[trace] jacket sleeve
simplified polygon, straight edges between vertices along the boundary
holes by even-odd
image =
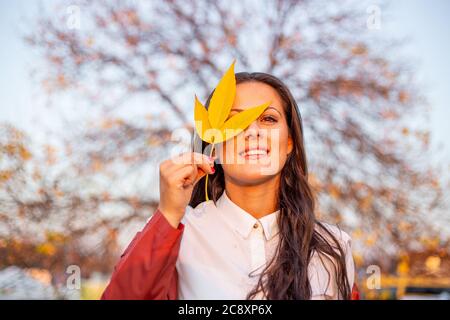
[[[115,267],[109,283],[102,295],[101,299],[130,299],[139,300],[144,299],[153,300],[178,299],[178,294],[177,290],[178,282],[178,275],[175,267],[179,252],[181,239],[184,229],[184,224],[180,223],[177,229],[171,226],[162,213],[157,209],[153,215],[142,230],[138,232],[121,256],[120,260]]]
[[[353,286],[351,294],[351,300],[360,300],[360,296],[359,289],[356,283],[354,283]]]

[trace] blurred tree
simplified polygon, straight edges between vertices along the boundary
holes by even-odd
[[[420,89],[414,81],[414,68],[398,58],[397,49],[402,43],[388,40],[382,29],[377,33],[369,28],[367,8],[358,1],[266,1],[117,1],[100,4],[88,1],[75,1],[75,11],[61,4],[44,11],[26,39],[45,61],[45,67],[38,69],[38,76],[51,96],[67,96],[74,105],[88,104],[98,120],[83,127],[65,141],[63,158],[68,159],[57,174],[50,173],[52,150],[47,150],[47,167],[38,173],[37,181],[28,181],[34,176],[22,169],[1,171],[2,195],[8,201],[0,201],[3,221],[18,222],[10,231],[9,240],[28,235],[19,232],[18,215],[27,228],[56,229],[68,239],[66,244],[79,243],[78,249],[113,255],[107,244],[117,242],[117,230],[123,231],[127,222],[136,221],[142,224],[156,206],[148,187],[158,183],[150,180],[146,168],[166,157],[170,146],[172,129],[182,127],[192,131],[193,93],[197,93],[204,100],[233,58],[237,59],[236,71],[264,71],[278,76],[290,87],[301,109],[311,170],[311,181],[319,195],[318,216],[354,231],[356,248],[383,256],[418,245],[421,238],[436,236],[436,226],[443,221],[432,221],[427,214],[441,204],[441,189],[436,170],[427,164],[424,154],[428,149],[429,135],[424,125],[409,125],[425,117],[428,111]],[[147,185],[135,185],[126,194],[116,186],[136,173]],[[14,151],[9,162],[26,163],[18,148]],[[136,112],[131,106],[143,103],[145,107]],[[94,245],[88,239],[103,239]],[[136,117],[122,116],[135,111]]]

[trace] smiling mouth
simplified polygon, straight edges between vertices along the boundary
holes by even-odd
[[[270,152],[270,150],[266,149],[248,149],[250,150],[243,151],[239,153],[239,157],[240,156],[247,159],[255,159],[268,156]]]

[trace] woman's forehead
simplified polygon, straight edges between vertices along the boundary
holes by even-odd
[[[278,94],[276,90],[269,85],[259,82],[246,82],[236,85],[236,94],[232,109],[239,109],[243,110],[263,104],[272,101],[271,106],[282,112],[282,104],[281,99]]]

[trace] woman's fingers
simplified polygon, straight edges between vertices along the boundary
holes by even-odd
[[[164,161],[160,165],[160,202],[158,207],[168,219],[174,227],[177,227],[183,216],[190,199],[192,191],[192,185],[196,183],[199,179],[207,173],[213,173],[211,168],[214,164],[213,160],[208,159],[204,154],[189,152]],[[190,190],[185,188],[190,186]]]
[[[176,180],[176,184],[178,188],[187,187],[191,185],[194,183],[198,173],[196,166],[192,165],[188,166],[186,166],[179,169],[173,174],[174,179]]]
[[[209,174],[215,173],[212,167],[209,163],[199,163],[187,165],[176,170],[173,174],[173,179],[176,179],[178,187],[184,186],[193,185],[197,183],[200,179],[208,173]]]
[[[184,153],[172,158],[172,163],[175,165],[184,166],[182,165],[191,164],[209,163],[213,162],[209,160],[209,157],[201,153],[193,152],[186,152],[188,153]]]
[[[189,165],[196,164],[209,164],[211,167],[214,163],[214,161],[209,159],[209,157],[203,154],[195,152],[187,152],[167,160],[162,164],[163,168],[170,172],[175,172],[176,170]]]

